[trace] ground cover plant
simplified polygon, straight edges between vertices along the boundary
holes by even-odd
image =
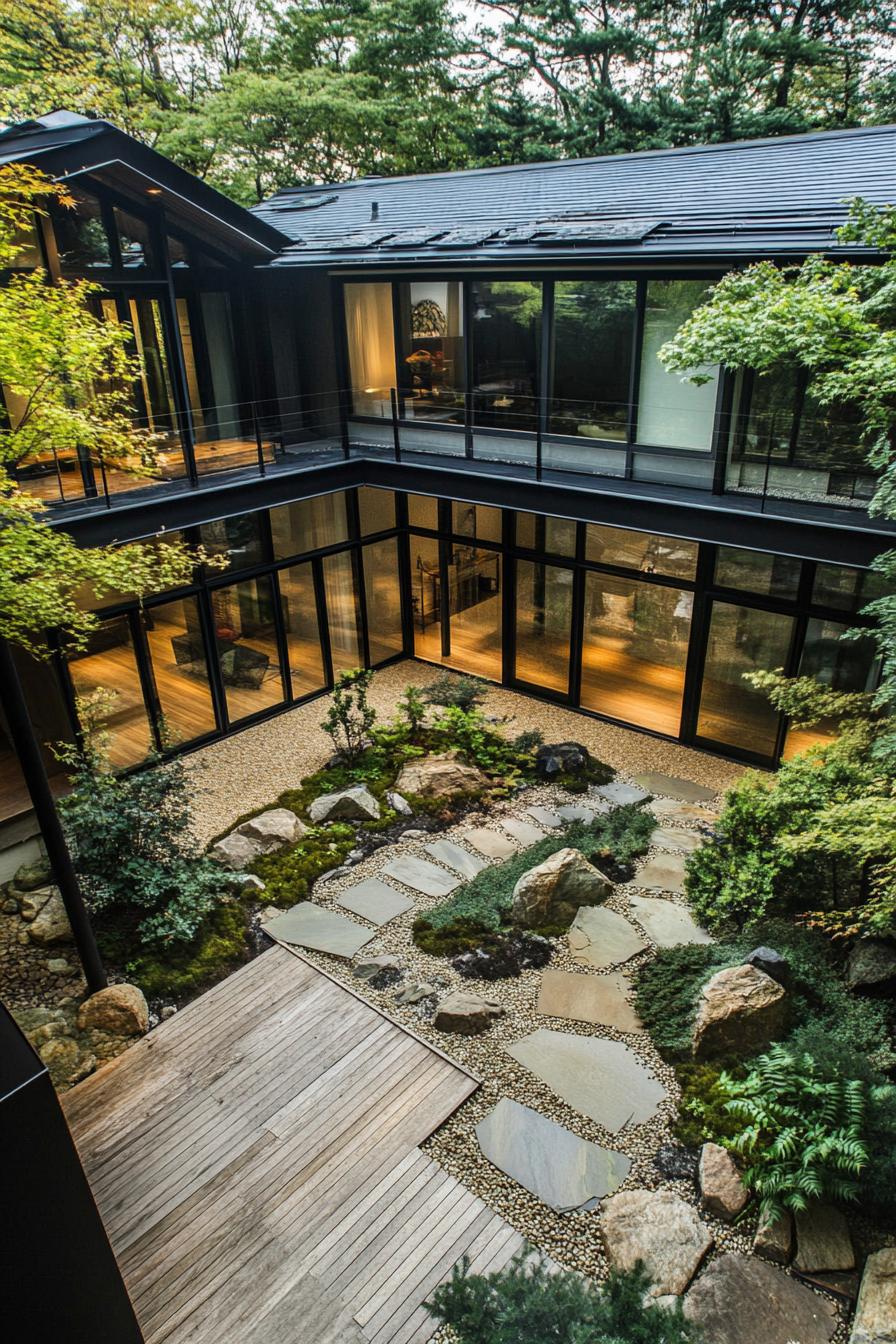
[[[619,808],[588,823],[576,822],[559,834],[550,836],[501,864],[485,869],[448,899],[416,920],[413,927],[414,940],[421,949],[436,955],[451,955],[479,946],[485,935],[495,934],[505,927],[515,884],[522,875],[561,849],[569,847],[578,849],[612,880],[622,880],[630,870],[632,861],[646,850],[656,820],[636,805]],[[542,934],[551,935],[564,931],[553,926],[534,930]]]
[[[486,1275],[470,1275],[467,1259],[453,1269],[451,1280],[437,1288],[428,1306],[431,1316],[452,1328],[459,1344],[567,1344],[699,1344],[703,1334],[683,1317],[680,1300],[672,1309],[656,1305],[647,1295],[649,1280],[640,1270],[628,1273],[612,1272],[602,1287],[576,1273],[564,1270],[551,1272],[543,1261],[518,1255],[505,1269]]]

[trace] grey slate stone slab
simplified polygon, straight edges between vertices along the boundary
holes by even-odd
[[[486,860],[448,839],[439,839],[425,846],[426,851],[434,858],[448,867],[453,869],[466,879],[472,879],[488,865]]]
[[[501,825],[506,832],[524,846],[534,845],[545,838],[545,831],[531,823],[515,817],[509,817],[501,819]]]
[[[608,1026],[624,1032],[634,1032],[644,1029],[628,998],[629,982],[623,974],[615,972],[604,975],[579,974],[555,968],[547,968],[543,973],[537,1007],[537,1012],[541,1015]]]
[[[668,899],[631,896],[630,903],[633,915],[658,947],[665,948],[686,944],[707,944],[713,941],[711,935],[697,925],[688,911],[681,906]]]
[[[300,902],[277,918],[262,926],[263,931],[274,939],[349,959],[354,955],[375,936],[373,931],[338,913],[325,909],[310,902]]]
[[[648,798],[648,792],[639,787],[633,786],[617,779],[605,785],[598,786],[596,792],[609,802],[617,806],[633,804],[641,802]]]
[[[590,1037],[582,1037],[546,1029],[540,1029],[506,1048],[509,1054],[543,1081],[570,1105],[612,1133],[616,1133],[629,1123],[641,1124],[653,1116],[659,1104],[667,1095],[663,1086],[628,1047],[618,1042]]]
[[[411,854],[404,854],[392,859],[383,870],[384,876],[393,878],[421,894],[437,897],[450,895],[460,884],[460,880],[436,866]]]
[[[583,1139],[534,1110],[503,1097],[497,1105],[476,1127],[476,1136],[484,1156],[494,1165],[552,1208],[563,1212],[592,1207],[597,1200],[613,1192],[627,1176],[631,1163],[626,1156]]]
[[[684,1298],[684,1315],[703,1329],[706,1339],[715,1344],[766,1344],[828,1344],[838,1325],[836,1308],[829,1299],[800,1284],[777,1268],[753,1256],[729,1252],[715,1259],[697,1279]]]
[[[604,906],[580,907],[567,936],[572,958],[577,963],[601,969],[621,964],[646,949],[647,944],[626,918]]]
[[[570,823],[578,821],[589,823],[595,819],[595,812],[593,809],[579,805],[564,805],[557,808],[557,812],[564,822]]]
[[[698,824],[714,825],[718,819],[718,812],[694,804],[678,802],[674,800],[661,798],[653,801],[650,805],[650,810],[659,821],[682,826]]]
[[[393,887],[377,878],[369,878],[341,892],[337,898],[339,904],[377,925],[382,925],[411,908],[414,903]]]
[[[714,800],[717,794],[712,790],[688,780],[655,772],[648,772],[634,776],[634,782],[649,792],[683,802],[698,803]]]
[[[681,893],[683,889],[685,870],[685,856],[678,854],[664,854],[648,860],[639,867],[632,879],[632,885],[650,890],[657,890]]]
[[[502,859],[515,855],[518,851],[517,847],[509,837],[498,832],[485,828],[476,828],[462,834],[461,838],[481,853],[491,858]]]
[[[689,854],[702,847],[705,842],[705,837],[697,832],[666,826],[659,826],[651,833],[650,844],[667,851]]]
[[[557,813],[551,809],[536,805],[525,809],[528,815],[538,824],[549,829],[558,828],[561,824],[561,820]]]

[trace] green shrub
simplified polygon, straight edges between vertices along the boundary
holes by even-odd
[[[484,930],[497,931],[505,920],[511,903],[513,888],[522,875],[561,849],[567,847],[577,848],[599,867],[610,858],[623,867],[646,850],[655,821],[652,816],[637,807],[630,806],[617,809],[588,823],[575,823],[560,834],[549,836],[502,864],[485,869],[446,901],[415,921],[414,938],[420,948],[437,954],[448,955],[475,945],[476,933]],[[537,931],[552,934],[560,930],[545,928]]]
[[[368,705],[367,694],[373,675],[372,670],[359,668],[340,673],[336,678],[330,706],[321,726],[331,739],[337,754],[351,764],[362,754],[376,720],[376,711]]]
[[[857,1199],[860,1174],[870,1161],[865,1137],[867,1088],[861,1079],[824,1077],[810,1055],[798,1055],[779,1045],[775,1045],[758,1058],[745,1078],[737,1079],[723,1072],[717,1086],[726,1099],[728,1111],[739,1121],[739,1133],[725,1145],[749,1161],[743,1181],[760,1200],[762,1216],[774,1222],[787,1210],[804,1211],[814,1200],[846,1201]]]
[[[740,948],[734,948],[729,944],[685,944],[658,951],[654,959],[639,970],[636,980],[635,1006],[637,1012],[661,1054],[669,1060],[688,1058],[699,995],[703,986],[716,972],[742,960]]]
[[[430,704],[446,707],[456,707],[463,710],[469,710],[481,702],[487,689],[488,684],[484,679],[470,675],[456,675],[443,670],[434,681],[423,688],[423,695]]]
[[[162,957],[146,952],[127,963],[125,969],[129,980],[138,984],[148,999],[169,998],[180,1000],[192,997],[232,972],[249,955],[246,935],[248,924],[247,914],[242,905],[235,901],[219,905],[207,918],[197,936],[190,945],[167,950]]]
[[[642,1270],[629,1273],[611,1273],[603,1289],[582,1275],[567,1271],[549,1272],[542,1260],[528,1261],[520,1255],[505,1269],[486,1275],[470,1275],[467,1259],[453,1269],[451,1280],[437,1288],[427,1306],[432,1317],[452,1328],[460,1344],[580,1344],[696,1344],[702,1336],[683,1318],[680,1300],[672,1310],[655,1305],[646,1294],[649,1282]]]

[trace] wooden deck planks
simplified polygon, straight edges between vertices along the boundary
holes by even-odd
[[[63,1105],[148,1344],[420,1344],[430,1337],[434,1325],[422,1304],[465,1252],[477,1267],[502,1265],[519,1249],[521,1238],[480,1200],[417,1148],[476,1088],[477,1080],[293,952],[277,946],[231,976],[63,1098]]]

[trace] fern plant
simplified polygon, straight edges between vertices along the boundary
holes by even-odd
[[[823,1078],[812,1056],[795,1054],[778,1044],[755,1061],[746,1078],[736,1079],[724,1072],[717,1085],[726,1099],[726,1107],[745,1127],[724,1145],[749,1161],[743,1179],[761,1203],[762,1215],[774,1221],[788,1211],[804,1211],[815,1200],[849,1201],[856,1198],[859,1176],[869,1160],[865,1132],[867,1085],[859,1079]]]

